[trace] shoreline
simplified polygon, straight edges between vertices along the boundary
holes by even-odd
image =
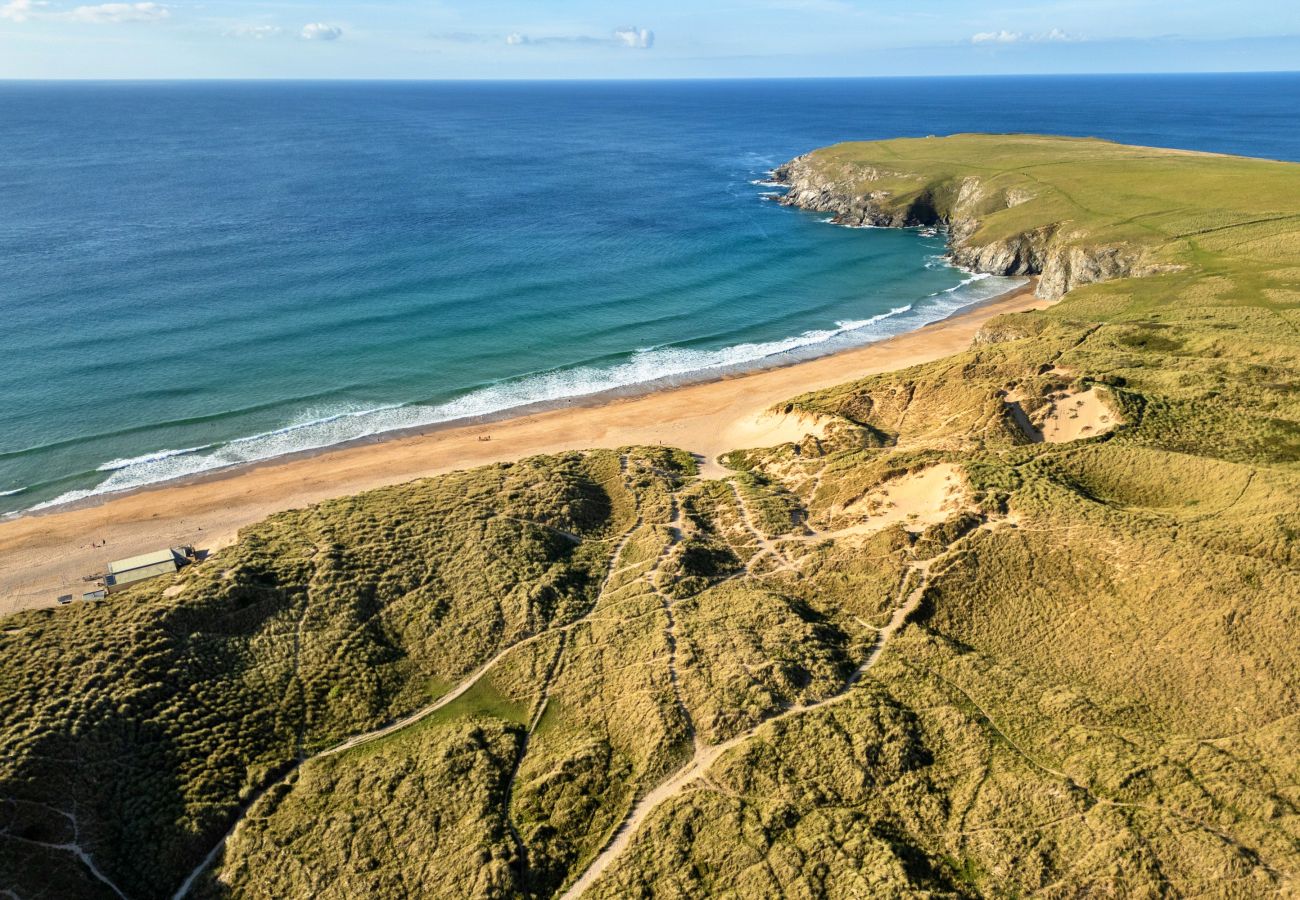
[[[652,394],[784,368],[880,344],[895,337],[919,331],[974,310],[1015,293],[1036,282],[1029,276],[1004,276],[1006,280],[1021,278],[1021,284],[956,308],[940,318],[922,322],[907,331],[824,350],[820,344],[793,347],[768,356],[730,364],[659,376],[650,380],[618,385],[593,392],[535,400],[487,412],[384,429],[334,442],[223,465],[101,492],[94,488],[87,491],[74,490],[72,499],[53,498],[25,508],[0,513],[0,524],[32,516],[44,516],[101,505],[116,498],[169,486],[202,483],[277,463],[297,460],[345,449],[461,428],[484,427],[508,420],[556,410],[599,406],[625,399],[634,399]],[[972,276],[948,291],[956,290],[982,277],[970,270],[959,270]],[[875,318],[889,318],[896,313],[914,311],[913,303]],[[180,455],[189,451],[162,450],[162,456]],[[15,491],[0,493],[0,497],[24,493],[26,487]]]
[[[560,410],[587,409],[710,383],[729,380],[791,367],[869,348],[955,319],[1034,287],[1037,282],[1037,276],[1010,276],[1024,279],[1020,285],[960,307],[941,318],[925,322],[908,331],[819,353],[815,347],[801,347],[749,362],[664,376],[648,381],[612,387],[592,393],[535,401],[486,413],[384,430],[317,447],[311,447],[101,493],[95,493],[62,502],[44,501],[33,507],[0,514],[0,525],[30,517],[50,516],[70,511],[100,506],[120,498],[173,486],[200,484],[232,477],[245,472],[340,451],[414,437],[430,437],[442,432],[460,429],[486,428],[504,422]],[[3,615],[3,591],[0,583],[0,615]]]
[[[720,475],[715,458],[726,450],[775,444],[802,437],[803,426],[763,415],[770,406],[801,393],[936,359],[965,349],[980,326],[992,316],[1050,305],[1033,296],[1036,278],[1028,283],[900,335],[829,354],[635,392],[617,389],[533,408],[518,408],[495,415],[393,431],[338,444],[88,498],[0,521],[0,617],[24,609],[55,606],[58,594],[79,595],[90,587],[80,576],[102,570],[107,561],[182,543],[214,552],[233,542],[238,530],[276,512],[450,471],[559,451],[660,443],[688,450],[704,457],[706,474]]]

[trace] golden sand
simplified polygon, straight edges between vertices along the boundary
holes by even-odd
[[[731,449],[774,445],[814,430],[816,426],[791,416],[768,415],[769,408],[801,393],[937,359],[965,349],[981,325],[995,315],[1048,305],[1033,296],[1031,285],[930,326],[864,347],[792,365],[595,404],[578,404],[483,425],[453,427],[226,471],[193,481],[169,483],[131,493],[103,496],[96,505],[59,509],[0,523],[0,615],[27,608],[53,605],[60,594],[80,595],[91,587],[82,581],[82,575],[103,571],[107,561],[182,543],[213,551],[232,543],[239,529],[277,512],[439,473],[560,450],[660,444],[687,449],[706,458],[706,474],[718,474],[715,457]]]

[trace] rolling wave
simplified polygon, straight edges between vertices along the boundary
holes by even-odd
[[[834,328],[818,329],[774,341],[740,343],[716,349],[664,346],[637,349],[616,363],[555,369],[491,383],[444,403],[308,409],[286,426],[218,444],[159,451],[104,463],[96,469],[109,475],[95,486],[70,491],[30,508],[36,510],[297,453],[310,451],[386,433],[476,418],[532,406],[594,395],[612,390],[679,383],[718,373],[804,359],[875,341],[945,318],[957,310],[1009,290],[1019,280],[974,274],[948,290],[937,292],[918,304],[900,306],[870,318],[836,322]]]
[[[205,445],[183,449],[171,449],[163,450],[128,458],[115,459],[98,466],[96,471],[109,472],[153,462],[175,456],[192,453],[206,449],[213,445]]]

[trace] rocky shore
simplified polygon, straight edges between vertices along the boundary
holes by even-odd
[[[805,154],[774,169],[774,180],[788,188],[780,204],[830,214],[836,224],[860,227],[943,227],[948,231],[950,257],[954,263],[969,270],[997,275],[1038,275],[1037,297],[1054,300],[1080,285],[1154,273],[1169,268],[1148,262],[1143,251],[1125,244],[1092,243],[1067,220],[988,240],[979,233],[983,218],[991,211],[1010,208],[1035,199],[1029,190],[988,188],[974,175],[944,182],[927,182],[922,176],[823,159],[816,154]],[[901,178],[915,181],[917,189],[904,196],[875,183],[897,183]]]

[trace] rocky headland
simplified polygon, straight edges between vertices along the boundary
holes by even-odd
[[[836,224],[852,227],[941,227],[948,231],[951,261],[971,271],[1007,276],[1038,275],[1037,296],[1055,301],[1076,286],[1120,278],[1147,275],[1170,268],[1151,262],[1141,248],[1126,242],[1100,243],[1087,240],[1087,233],[1067,219],[994,236],[982,233],[983,222],[995,213],[1035,201],[1037,195],[1029,188],[990,183],[976,174],[934,178],[918,172],[888,169],[845,161],[823,150],[797,157],[774,170],[774,180],[789,188],[779,203],[831,215]]]

